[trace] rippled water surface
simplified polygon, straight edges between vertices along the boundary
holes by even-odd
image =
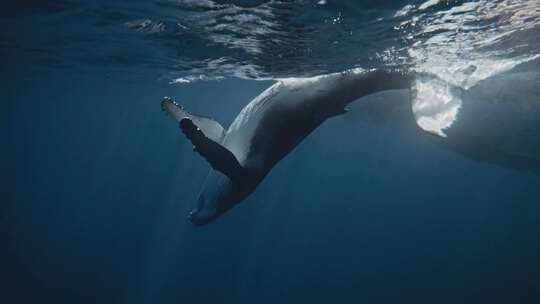
[[[166,70],[172,74],[184,76],[177,81],[212,78],[232,75],[251,78],[269,78],[314,75],[354,67],[407,66],[418,70],[436,73],[464,86],[470,86],[482,79],[509,69],[520,63],[535,59],[539,54],[538,29],[540,21],[538,2],[534,0],[458,1],[380,1],[376,2],[342,1],[103,1],[38,1],[31,5],[23,4],[10,7],[2,13],[3,28],[16,28],[18,32],[4,33],[4,51],[21,53],[31,59],[54,64],[68,64],[76,62],[127,65],[135,64]]]

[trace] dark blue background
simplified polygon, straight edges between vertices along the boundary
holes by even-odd
[[[297,54],[288,61],[277,45],[249,58],[239,50],[211,44],[188,31],[171,30],[186,12],[151,1],[45,1],[25,0],[3,5],[0,9],[0,187],[0,303],[450,303],[540,303],[540,174],[515,163],[505,167],[487,161],[492,147],[478,148],[477,138],[495,143],[502,137],[507,148],[538,147],[540,120],[539,61],[521,66],[512,83],[503,77],[468,93],[454,133],[457,147],[418,131],[411,116],[407,92],[390,92],[365,99],[353,106],[349,114],[332,119],[319,128],[277,166],[246,201],[211,225],[200,228],[192,228],[186,217],[210,168],[193,150],[176,125],[160,111],[160,98],[171,95],[192,112],[213,116],[227,127],[242,107],[272,82],[231,79],[170,86],[169,80],[187,61],[225,56],[256,63],[271,72],[350,68],[333,63],[337,58],[360,65],[364,59],[387,47],[383,43],[399,43],[396,30],[389,31],[389,41],[369,28],[365,37],[376,36],[376,41],[330,44],[348,34],[352,24],[392,15],[405,4],[425,1],[328,1],[325,9],[315,6],[301,32],[315,26],[327,40],[316,41],[331,51],[313,53],[317,60]],[[145,18],[168,21],[169,31],[154,35],[127,28],[126,23]],[[316,26],[343,14],[345,22],[329,33]],[[291,12],[284,10],[280,25],[295,32],[286,18]],[[507,120],[500,119],[515,110],[515,103],[525,110]],[[282,37],[284,41],[301,42],[301,36]],[[215,1],[248,5],[250,1]],[[392,24],[381,23],[382,28],[393,28]]]
[[[291,303],[537,303],[539,298],[540,260],[540,175],[474,161],[434,143],[410,124],[375,123],[361,118],[356,105],[351,114],[327,121],[279,164],[251,197],[227,215],[209,226],[194,229],[185,218],[209,169],[178,130],[176,125],[160,111],[159,100],[166,95],[176,98],[191,111],[212,116],[227,125],[250,99],[267,87],[271,82],[228,80],[174,86],[159,78],[159,73],[102,67],[43,68],[21,63],[2,66],[1,81],[2,85],[1,214],[2,236],[1,303]],[[402,103],[399,93],[384,95]]]

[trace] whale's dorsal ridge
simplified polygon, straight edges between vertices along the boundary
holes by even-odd
[[[190,119],[195,126],[202,130],[206,137],[217,143],[221,143],[225,135],[226,131],[218,122],[211,118],[203,116],[190,113],[184,110],[183,107],[169,97],[164,97],[161,103],[162,109],[174,119],[179,123],[182,119],[186,118]]]

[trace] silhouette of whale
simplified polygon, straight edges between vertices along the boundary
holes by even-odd
[[[195,225],[206,225],[235,206],[252,193],[273,167],[278,162],[290,152],[307,136],[327,119],[347,112],[346,106],[357,99],[367,95],[386,90],[410,88],[411,78],[409,74],[396,70],[366,70],[357,68],[341,72],[313,77],[281,79],[263,92],[242,109],[228,129],[224,129],[219,123],[210,118],[190,113],[167,96],[161,101],[162,109],[178,122],[182,131],[192,143],[195,151],[205,158],[212,168],[199,195],[196,206],[189,214],[190,221]]]

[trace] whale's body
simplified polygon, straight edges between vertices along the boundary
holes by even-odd
[[[361,97],[384,90],[409,88],[411,82],[409,76],[394,71],[366,70],[355,69],[343,72],[307,78],[295,78],[279,80],[244,107],[227,130],[211,119],[189,113],[169,98],[162,100],[162,108],[180,123],[180,127],[193,144],[195,150],[208,160],[212,168],[199,195],[197,206],[190,214],[190,219],[194,225],[203,225],[212,221],[240,202],[253,191],[274,166],[278,162],[299,144],[302,140],[327,119],[346,112],[346,105]]]

